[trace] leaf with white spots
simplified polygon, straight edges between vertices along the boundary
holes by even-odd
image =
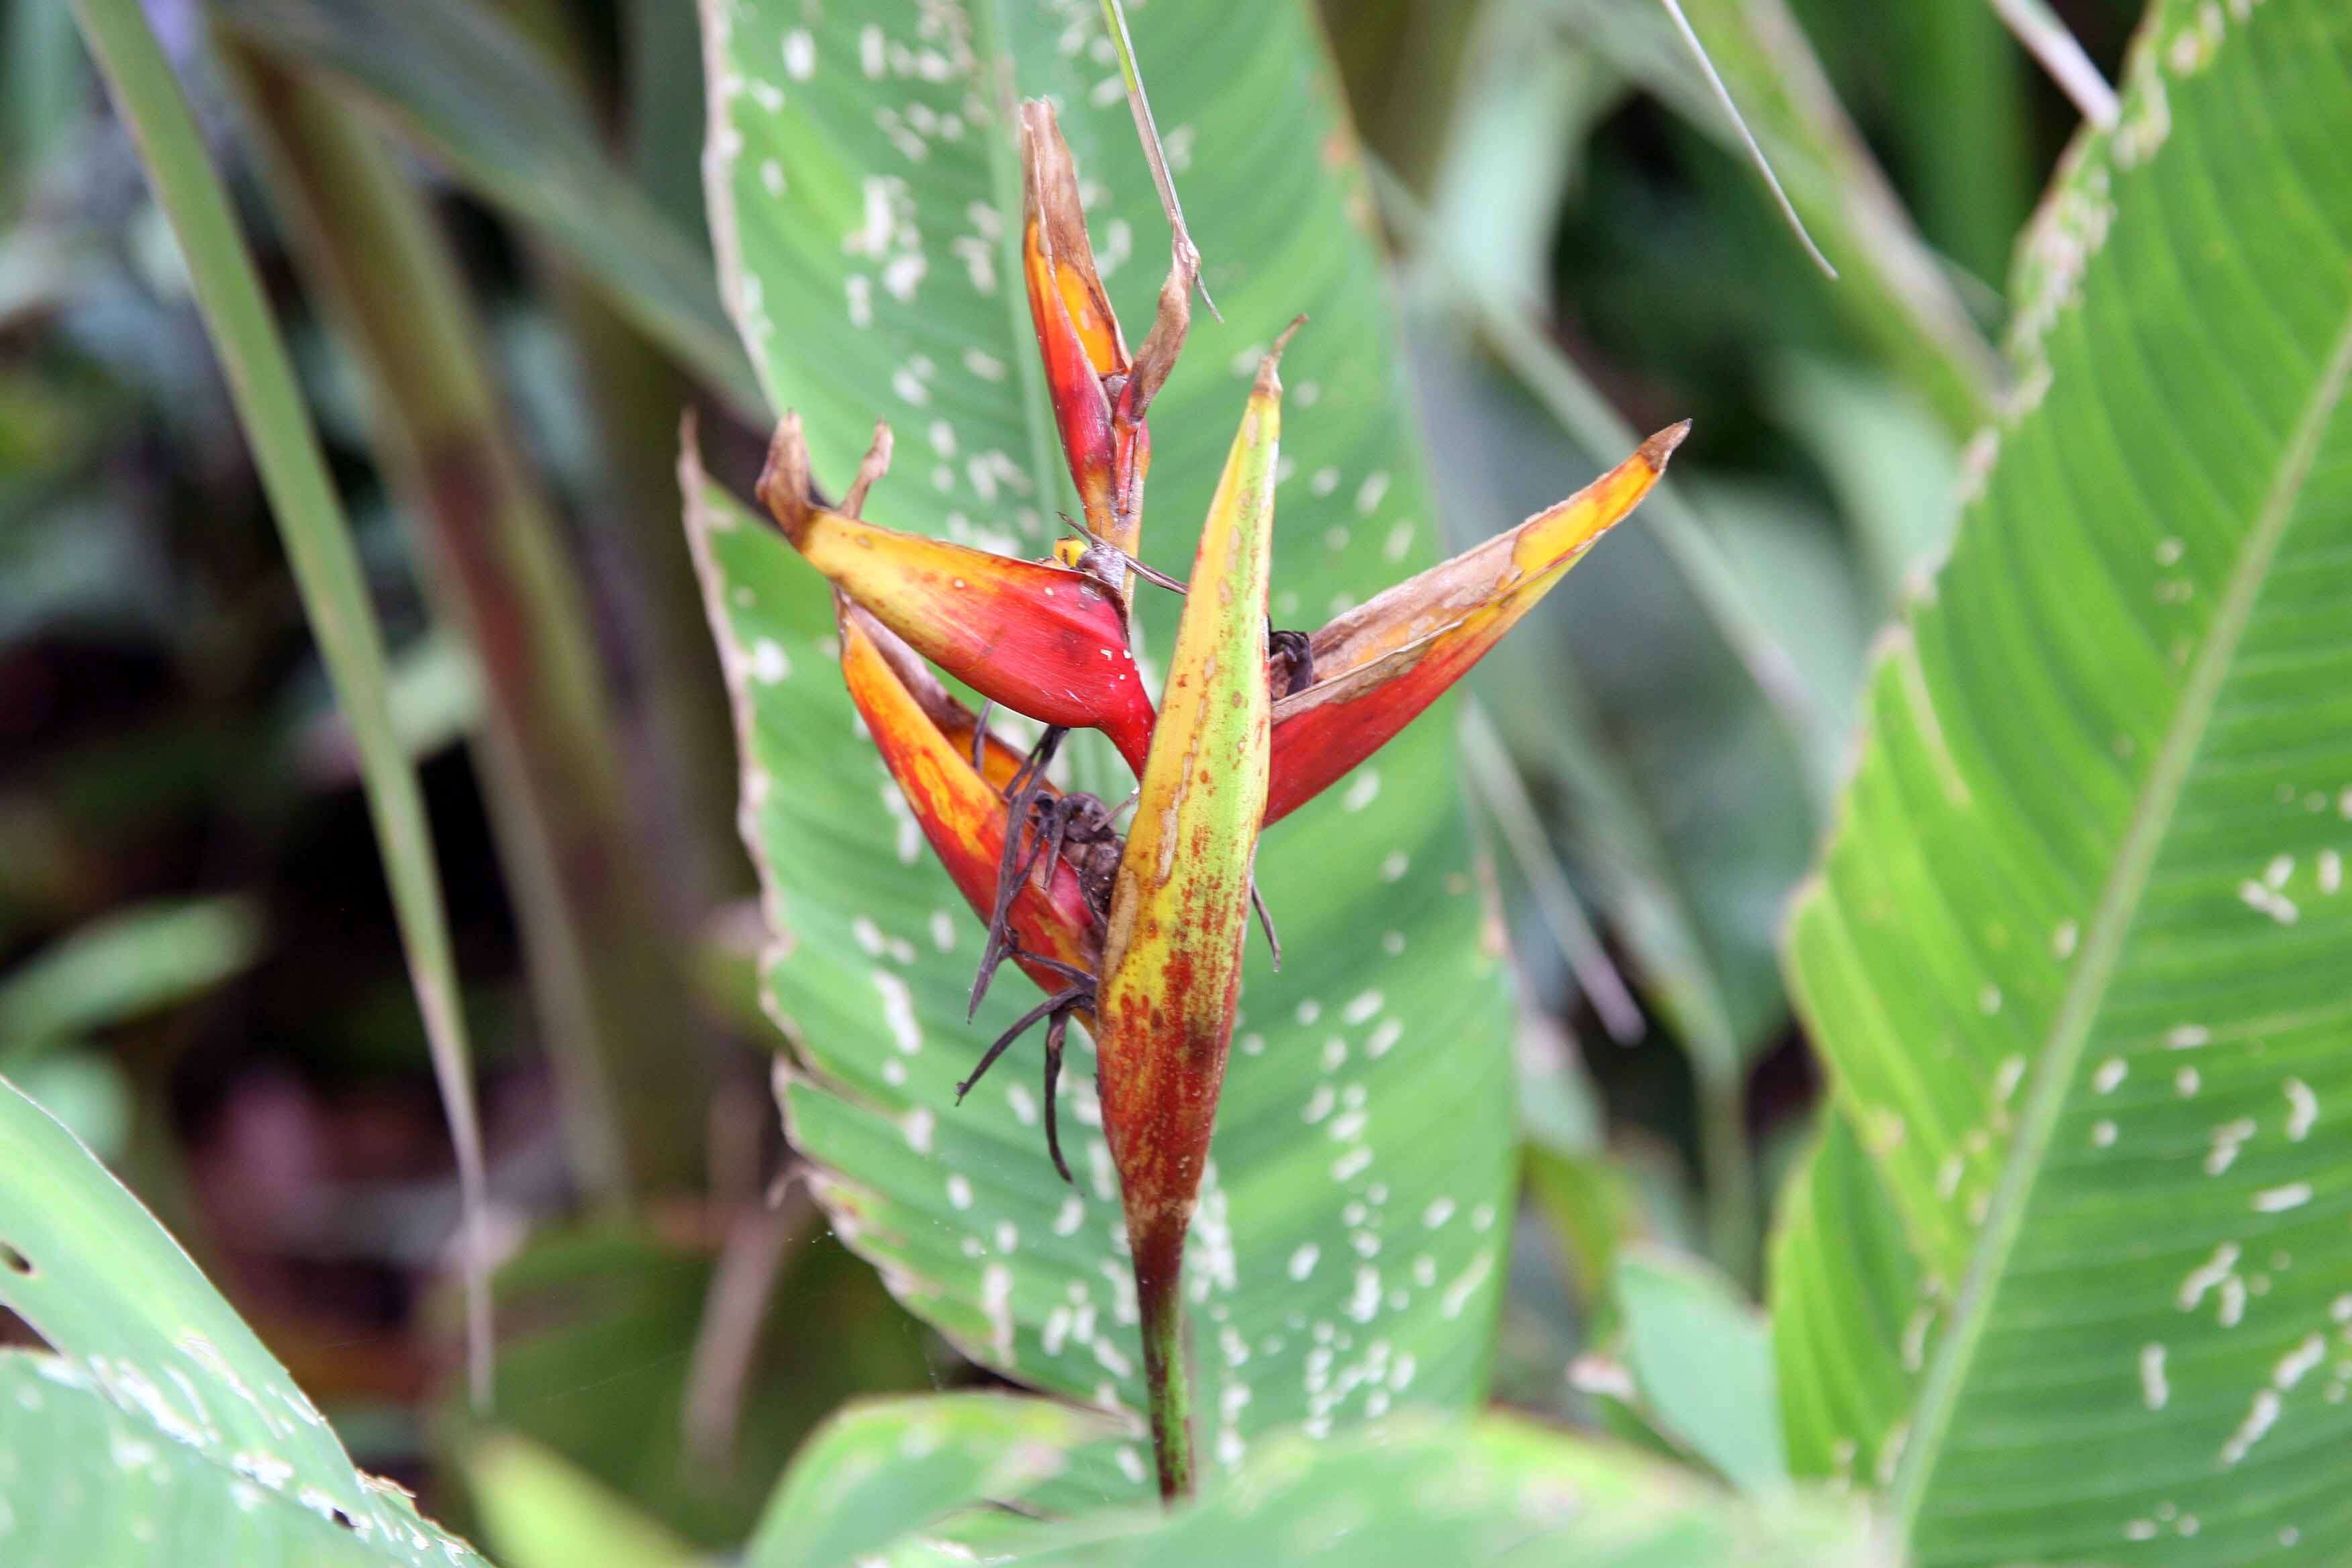
[[[995,1394],[966,1393],[866,1402],[848,1406],[812,1437],[793,1459],[743,1557],[744,1568],[846,1568],[905,1535],[958,1510],[1016,1501],[1069,1467],[1075,1449],[1107,1437],[1106,1423],[1058,1403]]]
[[[1187,1258],[1199,1448],[1220,1467],[1243,1463],[1258,1433],[1287,1424],[1328,1431],[1409,1405],[1463,1409],[1484,1395],[1514,1169],[1508,986],[1489,948],[1443,706],[1349,780],[1268,832],[1257,871],[1286,949],[1279,975],[1253,941],[1210,1171]],[[1133,334],[1150,321],[1167,230],[1092,0],[998,5],[911,0],[813,6],[797,0],[704,0],[713,127],[706,164],[725,291],[772,402],[800,410],[820,481],[845,483],[879,416],[897,426],[902,462],[866,503],[874,521],[1034,557],[1077,502],[1059,454],[1020,280],[1019,167],[1005,110],[1022,94],[1054,98],[1083,183],[1097,251],[1112,301]],[[1074,1032],[1058,1119],[1076,1187],[1064,1187],[1044,1155],[1038,1045],[1017,1046],[959,1108],[952,1087],[1035,994],[1000,979],[976,1023],[962,1016],[980,933],[851,724],[821,583],[769,530],[697,482],[689,522],[736,703],[746,777],[744,819],[775,935],[767,1000],[796,1047],[786,1114],[835,1226],[905,1300],[975,1358],[1039,1389],[1129,1413],[1142,1408],[1133,1289],[1087,1042]],[[1299,310],[1311,317],[1283,362],[1295,403],[1283,439],[1292,478],[1276,485],[1274,577],[1278,625],[1372,595],[1433,561],[1435,512],[1409,416],[1359,167],[1311,15],[1300,0],[1134,7],[1134,39],[1223,323],[1196,320],[1187,353],[1153,405],[1143,553],[1164,570],[1185,570],[1262,350]],[[1145,588],[1139,665],[1157,691],[1180,600]],[[1070,783],[1118,799],[1132,782],[1107,754],[1079,748]]]
[[[1457,1426],[1421,1415],[1401,1419],[1381,1431],[1318,1443],[1291,1432],[1273,1438],[1244,1462],[1234,1484],[1172,1515],[1135,1508],[1041,1527],[1019,1521],[948,1540],[908,1538],[872,1560],[899,1568],[940,1568],[977,1559],[1017,1568],[1196,1568],[1202,1564],[1282,1563],[1287,1568],[1432,1568],[1432,1564],[1560,1563],[1589,1568],[1888,1568],[1893,1560],[1872,1541],[1865,1514],[1854,1505],[1788,1490],[1745,1500],[1658,1458],[1500,1415]]]
[[[41,1335],[54,1353],[0,1353],[0,1563],[89,1565],[170,1563],[197,1568],[411,1564],[461,1568],[481,1562],[465,1544],[420,1517],[401,1489],[360,1475],[316,1407],[159,1225],[61,1125],[4,1080],[0,1081],[0,1300]]]
[[[2352,1434],[2352,1348],[2335,1307],[2352,1289],[2352,1142],[2330,1131],[2352,1097],[2352,901],[2339,890],[2352,756],[2352,190],[2340,159],[2352,130],[2352,14],[2334,0],[2162,0],[2130,57],[2116,130],[2086,132],[2021,249],[2015,302],[2020,393],[1980,458],[1953,552],[1883,658],[1868,696],[1869,736],[1790,944],[1794,993],[1832,1072],[1835,1127],[1791,1193],[1775,1259],[1776,1335],[1794,1467],[1885,1489],[1903,1542],[1929,1567],[2019,1561],[2337,1563],[2352,1551],[2337,1455]]]

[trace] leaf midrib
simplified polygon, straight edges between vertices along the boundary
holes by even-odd
[[[2280,542],[2287,531],[2323,437],[2352,380],[2352,310],[2347,310],[2315,384],[2275,466],[2256,521],[2241,545],[2224,596],[2194,662],[2179,707],[2135,804],[2110,876],[2085,929],[2082,957],[2049,1026],[2000,1183],[1955,1300],[1952,1316],[1925,1373],[1890,1499],[1900,1541],[1910,1541],[1994,1299],[2099,1008],[2120,960],[2124,941]]]

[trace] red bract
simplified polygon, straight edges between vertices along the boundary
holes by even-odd
[[[775,434],[757,491],[796,549],[849,598],[922,655],[990,700],[1052,726],[1101,729],[1139,772],[1148,747],[1154,712],[1129,651],[1123,605],[1110,587],[1087,573],[1003,555],[864,522],[850,504],[839,512],[817,505],[813,498],[807,450],[796,416],[788,412]],[[853,495],[858,500],[887,464],[889,431],[882,426]]]
[[[1037,855],[1037,832],[1024,832],[1016,847],[1032,851],[1016,868],[1011,897],[1000,895],[1000,873],[1012,821],[1003,792],[1023,763],[1017,753],[981,731],[974,717],[950,697],[905,644],[865,612],[835,595],[844,675],[849,693],[919,827],[960,890],[983,920],[994,921],[1000,898],[1011,957],[1049,996],[991,1046],[959,1089],[960,1100],[1017,1037],[1041,1018],[1050,1018],[1044,1063],[1045,1128],[1049,1156],[1066,1182],[1070,1175],[1058,1146],[1057,1092],[1064,1033],[1072,1019],[1093,1030],[1092,978],[1099,966],[1102,934],[1100,913],[1111,871],[1099,844],[1078,847],[1082,859]]]

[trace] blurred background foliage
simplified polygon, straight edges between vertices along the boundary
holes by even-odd
[[[1654,0],[1324,0],[1325,19],[1370,153],[1449,532],[1466,543],[1573,489],[1641,430],[1696,419],[1675,483],[1480,671],[1465,746],[1524,982],[1527,1189],[1499,1368],[1504,1399],[1667,1443],[1612,1398],[1617,1250],[1637,1237],[1706,1252],[1752,1289],[1764,1204],[1818,1088],[1774,958],[1780,917],[1816,842],[1873,634],[1936,552],[1963,445],[1998,395],[1999,296],[2016,230],[2077,121],[1978,0],[1687,0],[1688,10],[1842,280],[1824,279],[1790,238]],[[691,7],[661,0],[153,0],[149,8],[237,194],[355,530],[394,654],[394,720],[424,773],[480,1075],[500,1267],[499,1417],[698,1543],[738,1542],[799,1437],[846,1394],[967,1383],[975,1375],[826,1237],[780,1144],[751,971],[761,928],[738,844],[724,698],[682,544],[672,471],[678,409],[697,404],[719,471],[740,483],[760,448],[745,369],[712,292],[700,211],[701,67]],[[0,1067],[122,1172],[336,1418],[362,1465],[422,1487],[434,1512],[469,1521],[456,1478],[480,1450],[464,1402],[450,1254],[456,1177],[354,762],[172,238],[59,0],[0,0]],[[392,194],[373,216],[423,247],[426,274],[378,277],[303,233],[363,175]],[[2055,9],[2111,75],[2136,9],[2122,0],[2070,0]],[[413,459],[444,435],[487,453],[468,513]],[[490,558],[457,562],[490,508]]]

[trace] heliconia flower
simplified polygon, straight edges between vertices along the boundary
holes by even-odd
[[[1262,365],[1201,535],[1170,667],[1163,710],[1140,780],[1136,815],[1114,884],[1096,1007],[1103,1127],[1119,1178],[1137,1286],[1150,1407],[1163,1497],[1190,1490],[1191,1435],[1181,1331],[1181,1264],[1185,1236],[1198,1196],[1238,1005],[1255,858],[1266,795],[1269,750],[1266,609],[1279,416],[1278,342]]]
[[[867,523],[849,501],[838,511],[817,505],[812,496],[808,453],[796,415],[788,412],[777,428],[757,491],[797,551],[851,600],[920,654],[988,699],[1051,726],[1100,729],[1139,773],[1148,749],[1154,711],[1129,650],[1124,606],[1113,588],[1093,575],[1060,565],[1031,562]],[[887,464],[890,435],[882,426],[851,496],[858,502]]]
[[[1630,458],[1557,505],[1334,618],[1309,638],[1311,684],[1276,700],[1273,709],[1271,780],[1265,819],[1269,825],[1319,795],[1398,733],[1482,658],[1607,531],[1630,513],[1651,490],[1690,427],[1686,420],[1651,436]]]
[[[1187,245],[1178,244],[1152,328],[1140,352],[1130,358],[1094,263],[1073,162],[1049,102],[1032,100],[1022,104],[1020,137],[1024,173],[1024,269],[1032,316],[1063,447],[1089,531],[1129,557],[1139,550],[1142,488],[1150,458],[1145,412],[1172,367],[1189,325],[1189,298],[1199,263]]]

